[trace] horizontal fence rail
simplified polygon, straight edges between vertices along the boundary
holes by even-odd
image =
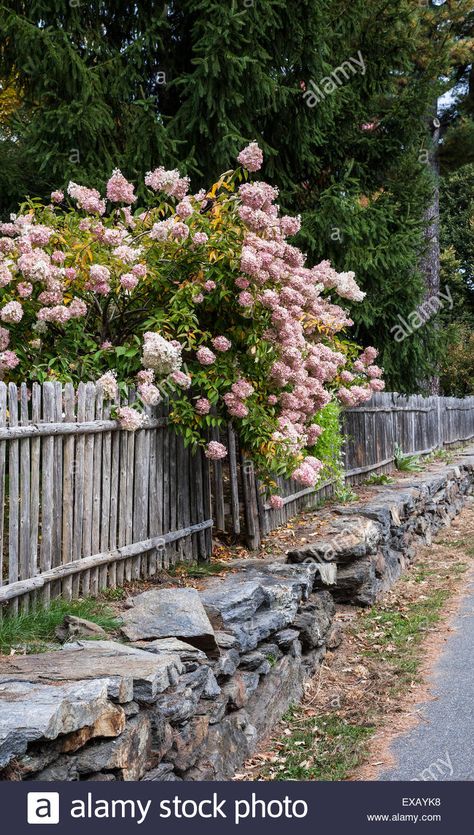
[[[0,604],[9,602],[11,612],[17,610],[19,597],[23,611],[35,601],[44,603],[59,595],[69,599],[122,585],[124,581],[148,578],[175,562],[209,559],[212,546],[208,461],[200,451],[193,455],[168,424],[166,401],[148,410],[144,427],[135,433],[122,430],[111,416],[112,403],[104,402],[102,393],[93,383],[63,386],[59,383],[34,384],[30,387],[0,384]]]
[[[144,427],[135,433],[122,430],[112,415],[113,404],[104,401],[101,391],[92,382],[75,387],[52,382],[18,386],[0,382],[0,606],[8,605],[9,611],[27,610],[34,602],[47,603],[52,597],[77,598],[135,580],[149,578],[178,561],[204,561],[212,555],[212,526],[221,539],[242,540],[251,548],[257,548],[263,536],[305,508],[312,508],[334,493],[334,483],[329,481],[315,489],[303,489],[290,479],[278,478],[275,490],[283,499],[283,507],[274,511],[266,500],[251,463],[240,446],[238,435],[230,423],[223,434],[214,429],[212,437],[227,444],[228,458],[210,463],[201,451],[187,449],[168,421],[169,404],[166,400],[147,411]],[[350,485],[362,482],[371,474],[393,471],[395,444],[406,454],[420,455],[474,439],[474,397],[464,399],[412,396],[378,393],[366,404],[343,413],[345,479]]]

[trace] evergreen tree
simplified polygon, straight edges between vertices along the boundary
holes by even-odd
[[[96,0],[80,5],[54,0],[0,0],[0,77],[17,77],[23,102],[11,119],[10,136],[1,142],[0,186],[5,211],[26,193],[42,195],[72,179],[98,186],[116,165],[134,180],[156,164],[175,165],[181,159],[196,186],[204,185],[232,163],[240,146],[257,138],[267,156],[262,176],[278,184],[283,208],[304,215],[302,242],[311,260],[330,258],[338,269],[353,269],[367,296],[362,312],[353,310],[359,342],[375,344],[380,350],[389,386],[402,391],[418,389],[420,379],[429,373],[433,331],[428,325],[401,343],[394,342],[392,329],[423,300],[424,285],[419,266],[433,180],[426,157],[429,147],[426,119],[433,100],[433,84],[439,73],[439,58],[427,39],[424,8],[412,0],[387,5],[386,0],[297,0],[227,0],[172,0],[164,7],[151,1]],[[314,103],[314,85],[323,92]]]

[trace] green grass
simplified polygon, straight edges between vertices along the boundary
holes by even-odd
[[[306,717],[300,708],[294,707],[289,710],[283,719],[290,725],[291,735],[281,737],[276,761],[263,768],[261,776],[270,776],[274,780],[302,780],[335,781],[344,780],[349,772],[360,762],[365,750],[365,744],[374,732],[375,728],[371,726],[354,725],[335,715],[323,714],[316,717]]]
[[[395,672],[394,689],[400,689],[406,682],[411,682],[416,675],[423,659],[419,654],[418,650],[427,630],[440,620],[445,602],[450,596],[449,590],[437,589],[423,599],[411,604],[406,612],[384,611],[375,607],[362,615],[359,625],[373,649],[363,651],[367,657],[376,657],[391,663]],[[421,582],[435,572],[421,569],[415,580]]]
[[[26,652],[37,652],[45,648],[45,644],[55,641],[55,630],[62,622],[66,615],[72,615],[92,621],[109,631],[117,629],[119,624],[112,611],[104,604],[92,599],[85,599],[71,602],[60,600],[54,600],[48,608],[38,607],[26,613],[22,613],[16,616],[7,615],[0,622],[0,653],[9,654],[11,649],[17,647],[26,648]]]
[[[173,577],[178,576],[185,576],[191,578],[198,578],[216,575],[233,569],[232,561],[228,562],[213,562],[191,563],[178,563],[174,566],[167,569],[168,574]]]

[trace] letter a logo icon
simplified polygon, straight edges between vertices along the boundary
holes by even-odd
[[[29,792],[27,796],[27,820],[28,824],[59,824],[59,792]]]

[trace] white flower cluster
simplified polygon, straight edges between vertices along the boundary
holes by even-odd
[[[182,364],[181,347],[178,342],[169,342],[162,337],[159,333],[153,332],[146,332],[144,335],[144,342],[142,359],[142,363],[145,368],[152,369],[159,376],[163,376],[168,375],[180,369]]]

